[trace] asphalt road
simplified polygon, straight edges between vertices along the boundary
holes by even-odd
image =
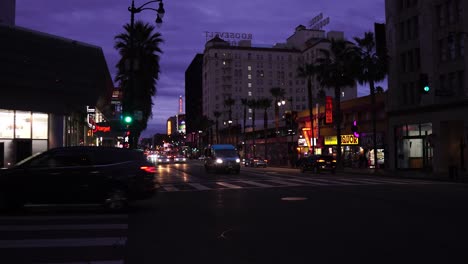
[[[160,188],[159,194],[152,199],[134,203],[128,214],[106,214],[95,208],[28,207],[24,212],[0,216],[0,263],[74,263],[114,264],[169,263],[260,263],[468,263],[468,233],[468,184],[359,175],[301,173],[297,170],[282,168],[242,168],[240,174],[206,174],[200,161],[191,161],[187,164],[159,165],[156,179]]]

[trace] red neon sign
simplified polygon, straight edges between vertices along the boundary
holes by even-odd
[[[325,106],[326,118],[325,122],[326,124],[330,124],[333,123],[333,101],[331,96],[326,96],[326,102]]]
[[[110,126],[101,126],[95,125],[94,130],[93,128],[93,132],[99,132],[97,131],[104,132],[110,132]]]

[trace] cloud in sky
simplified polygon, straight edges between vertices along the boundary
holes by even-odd
[[[214,32],[244,32],[253,34],[253,44],[273,44],[285,41],[299,24],[307,26],[310,20],[321,12],[324,17],[330,17],[330,24],[323,29],[344,31],[347,38],[362,36],[365,31],[372,31],[374,22],[383,23],[385,19],[384,8],[384,0],[324,0],[320,1],[300,0],[279,1],[263,0],[240,0],[236,1],[224,0],[190,0],[163,1],[166,12],[160,29],[164,42],[161,47],[163,51],[161,58],[161,75],[157,85],[157,94],[154,99],[153,118],[149,122],[147,130],[143,132],[143,136],[164,132],[167,118],[176,114],[179,95],[184,95],[184,78],[186,69],[196,54],[203,52],[205,41],[205,31]],[[16,7],[16,25],[88,43],[102,47],[112,76],[117,72],[115,66],[119,58],[118,54],[114,47],[114,36],[123,31],[123,25],[130,22],[130,14],[127,9],[132,2],[128,0],[17,0]],[[144,11],[136,15],[136,19],[154,24],[155,13],[151,11]],[[360,87],[358,95],[368,95],[368,88]],[[148,1],[138,1],[135,2],[136,7]],[[157,3],[151,6],[157,8]],[[385,82],[382,86],[387,87]]]

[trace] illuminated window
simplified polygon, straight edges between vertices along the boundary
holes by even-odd
[[[248,87],[251,88],[252,87],[252,83],[248,83]]]
[[[252,68],[253,67],[249,66],[247,67],[250,72],[252,69]]]
[[[0,110],[0,138],[13,138],[14,132],[13,134],[14,120],[14,112],[11,110]]]
[[[223,65],[226,65],[226,61],[223,61]]]
[[[248,74],[248,79],[252,79],[252,75],[250,74]]]
[[[32,138],[35,139],[47,139],[48,137],[48,116],[47,114],[37,113],[33,113],[32,116],[32,125],[33,127],[32,132],[33,134]]]
[[[18,138],[31,138],[31,112],[17,111],[16,110],[15,121],[15,137]]]
[[[250,90],[248,93],[248,96],[252,96],[252,92]]]

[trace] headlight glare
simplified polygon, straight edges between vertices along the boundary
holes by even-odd
[[[223,160],[219,158],[217,160],[216,158],[216,163],[221,164],[223,163]]]

